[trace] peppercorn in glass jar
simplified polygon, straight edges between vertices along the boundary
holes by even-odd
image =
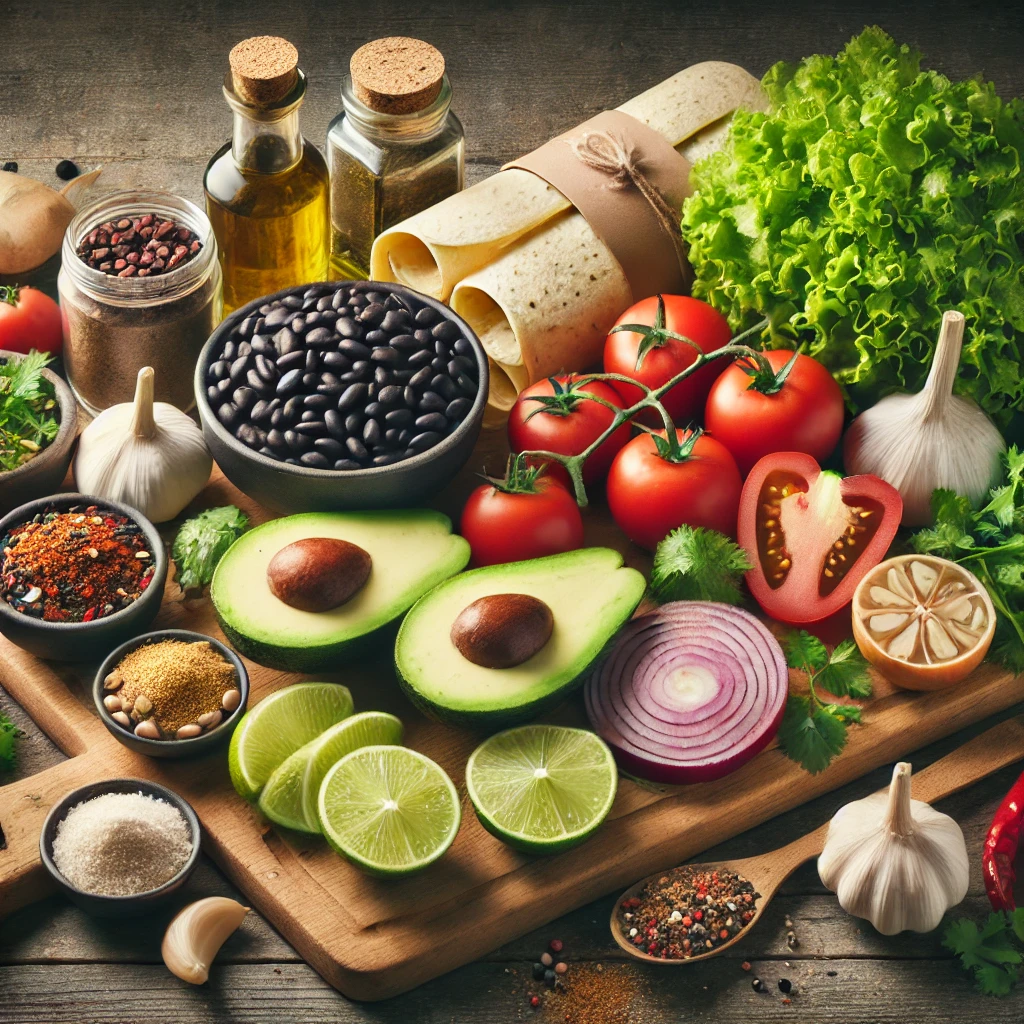
[[[152,366],[156,375],[156,398],[188,411],[194,404],[192,376],[200,351],[222,315],[221,272],[210,222],[196,205],[169,193],[154,191],[126,191],[109,194],[78,213],[65,232],[58,285],[64,332],[64,359],[70,386],[90,415],[133,398],[139,369]]]
[[[343,111],[331,123],[326,141],[331,180],[332,271],[341,279],[367,279],[373,241],[381,232],[462,189],[464,178],[464,133],[460,121],[451,110],[452,92],[442,55],[431,45],[414,39],[393,37],[370,42],[356,51],[342,86]]]

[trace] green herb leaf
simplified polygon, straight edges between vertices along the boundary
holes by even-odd
[[[0,364],[0,471],[10,471],[30,460],[57,436],[59,429],[55,393],[52,385],[41,373],[50,360],[46,354],[33,350],[21,358]]]
[[[0,712],[0,771],[7,772],[13,770],[15,764],[17,740],[21,736],[21,732],[7,716]]]
[[[737,605],[743,602],[742,577],[752,566],[745,551],[729,538],[715,531],[683,525],[670,533],[658,544],[652,567],[650,587],[652,597],[660,603],[682,600],[711,601]]]
[[[828,664],[829,658],[828,650],[822,641],[805,630],[800,630],[791,633],[786,637],[784,647],[789,667],[801,671],[812,674],[822,669]]]
[[[786,756],[799,764],[812,774],[816,774],[826,769],[834,758],[842,752],[847,742],[847,729],[842,717],[828,709],[836,705],[813,707],[811,698],[791,694],[788,701],[778,735],[780,746]]]
[[[832,651],[827,663],[816,676],[815,682],[818,687],[838,697],[848,696],[863,699],[871,696],[872,686],[868,670],[868,663],[861,654],[854,641],[848,639],[843,641]]]
[[[1021,965],[1024,961],[1024,954],[1015,946],[1014,938],[1024,940],[1024,912],[1018,910],[1012,916],[1001,912],[991,912],[980,930],[973,920],[963,918],[950,922],[943,935],[943,945],[958,956],[964,969],[973,971],[976,983],[982,992],[996,996],[1006,996],[1019,979]]]
[[[197,516],[183,523],[173,543],[172,556],[178,568],[178,584],[185,590],[200,588],[208,584],[212,579],[215,568],[228,549],[248,528],[248,519],[236,506],[231,505],[203,511]]]

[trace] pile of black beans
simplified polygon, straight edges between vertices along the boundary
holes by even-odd
[[[372,282],[353,285],[317,284],[265,304],[235,327],[207,371],[207,397],[219,421],[242,443],[270,458],[295,465],[342,471],[389,465],[427,451],[447,436],[470,411],[478,390],[478,369],[472,346],[458,326],[432,307],[395,293],[378,290]]]

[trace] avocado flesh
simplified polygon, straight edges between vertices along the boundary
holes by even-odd
[[[225,635],[240,652],[262,664],[296,672],[340,667],[338,658],[352,653],[375,632],[401,616],[419,597],[466,566],[470,553],[467,541],[451,533],[451,521],[442,514],[424,510],[399,510],[391,512],[309,513],[273,520],[241,536],[221,559],[211,585],[211,597]],[[308,537],[338,538],[357,545],[371,554],[372,568],[366,584],[346,603],[324,612],[309,612],[290,607],[272,594],[267,579],[267,566],[275,554],[289,543]]]
[[[410,700],[433,717],[471,726],[493,728],[524,720],[561,700],[586,673],[635,610],[646,589],[643,574],[624,566],[621,554],[608,548],[590,548],[528,561],[471,570],[445,582],[417,602],[402,623],[395,646],[396,670]],[[469,661],[455,648],[450,636],[452,623],[465,607],[483,596],[509,593],[528,594],[548,604],[554,616],[552,637],[538,653],[518,666],[501,669],[486,668]]]

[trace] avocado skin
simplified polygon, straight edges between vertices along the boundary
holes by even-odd
[[[218,622],[229,643],[241,654],[260,665],[280,670],[306,673],[320,671],[338,672],[345,668],[344,660],[362,659],[378,653],[388,644],[392,644],[405,612],[370,633],[347,640],[311,648],[284,647],[265,643],[251,639],[233,628],[217,613]]]

